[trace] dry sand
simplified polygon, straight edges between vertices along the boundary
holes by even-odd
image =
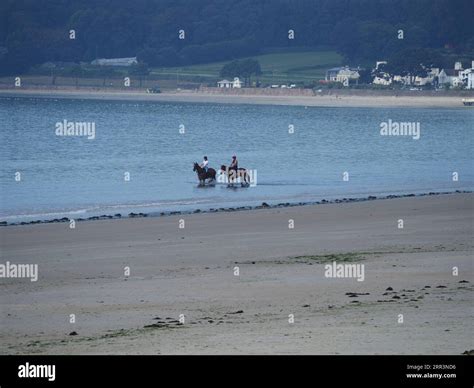
[[[397,96],[377,95],[321,95],[309,96],[259,95],[241,95],[215,94],[189,91],[173,92],[167,92],[159,94],[148,94],[142,91],[119,91],[78,90],[72,88],[59,90],[30,89],[16,90],[8,89],[0,90],[0,97],[64,98],[79,99],[110,100],[152,101],[212,103],[254,104],[335,107],[409,107],[432,108],[465,108],[462,103],[462,96],[438,96],[416,95],[411,96],[401,95]]]
[[[473,347],[473,281],[472,250],[474,193],[434,196],[224,213],[186,215],[184,229],[178,229],[179,216],[101,221],[78,223],[76,229],[69,229],[67,223],[4,227],[0,229],[2,263],[39,263],[39,279],[36,283],[26,279],[1,279],[1,354],[338,354],[459,354]],[[324,262],[334,260],[365,264],[365,280],[324,278]],[[355,297],[347,296],[347,292],[370,293]],[[130,266],[131,276],[124,278],[125,266]],[[295,229],[288,229],[288,219],[294,219]],[[404,229],[398,229],[396,221],[404,219]],[[177,324],[180,314],[184,314],[185,325]],[[459,276],[452,276],[453,266],[459,267]],[[76,314],[76,323],[69,323],[70,314]],[[240,276],[233,276],[236,265],[240,270]],[[294,314],[295,323],[289,323],[289,314]],[[399,314],[403,314],[403,323],[399,323]]]

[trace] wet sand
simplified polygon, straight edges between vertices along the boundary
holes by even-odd
[[[259,210],[84,222],[71,229],[68,223],[0,227],[2,262],[39,264],[39,278],[36,283],[26,279],[0,279],[1,294],[0,337],[2,354],[459,354],[474,347],[472,338],[473,306],[473,194],[458,194]],[[365,265],[365,280],[360,282],[353,278],[325,278],[325,265],[333,262]],[[398,219],[404,219],[404,229],[397,228]],[[130,267],[130,276],[124,276],[124,267]],[[185,220],[184,230],[179,228],[180,218]],[[453,266],[459,269],[459,276],[453,276]],[[294,220],[294,229],[288,228],[289,220]],[[75,314],[75,323],[70,323],[70,314]],[[235,276],[235,267],[239,267],[239,276]]]

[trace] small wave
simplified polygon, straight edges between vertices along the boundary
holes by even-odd
[[[316,183],[311,183],[291,182],[259,182],[258,181],[257,186],[318,186],[318,184]]]
[[[92,211],[96,210],[93,208],[89,208],[85,209],[69,210],[49,212],[28,213],[24,213],[12,215],[0,215],[1,218],[6,220],[10,219],[27,218],[32,218],[53,217],[69,215],[78,214],[83,214]]]
[[[132,208],[158,207],[180,205],[192,205],[201,203],[205,203],[212,202],[213,198],[207,198],[205,199],[192,199],[174,200],[176,201],[170,200],[166,200],[158,202],[129,203],[125,204],[107,205],[96,207],[99,209],[112,209],[129,208],[134,207]]]
[[[86,208],[64,210],[29,212],[13,214],[0,214],[0,218],[6,221],[10,220],[33,219],[49,219],[76,215],[93,214],[106,213],[109,211],[117,211],[121,209],[126,209],[126,210],[142,208],[160,208],[186,206],[191,206],[195,205],[212,203],[216,198],[206,198],[204,199],[191,199],[162,201],[156,202],[130,203],[120,204],[100,205],[90,206]]]

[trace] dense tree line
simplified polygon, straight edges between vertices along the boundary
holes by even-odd
[[[473,0],[134,0],[1,0],[0,5],[0,73],[17,73],[26,70],[33,65],[49,61],[77,62],[90,61],[98,57],[120,57],[135,56],[152,66],[169,66],[193,64],[240,58],[257,54],[270,47],[332,47],[345,56],[348,62],[362,62],[385,58],[410,47],[425,48],[448,48],[460,53],[471,53],[474,48],[473,30],[471,24]],[[76,39],[70,39],[69,30],[75,30]],[[288,39],[288,30],[294,30],[294,39]],[[403,39],[398,39],[398,30],[403,30]],[[179,39],[179,30],[184,32],[184,39]]]

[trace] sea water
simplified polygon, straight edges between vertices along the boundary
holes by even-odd
[[[9,222],[64,217],[76,218],[97,215],[136,212],[149,213],[167,211],[219,208],[261,204],[294,203],[327,199],[460,190],[472,190],[474,186],[473,159],[473,135],[474,109],[464,107],[454,108],[348,108],[231,104],[146,102],[34,98],[0,98],[0,220]],[[256,171],[257,183],[247,188],[231,187],[219,182],[213,187],[200,188],[193,167],[193,162],[201,162],[204,155],[208,156],[211,167],[219,170],[221,164],[229,165],[233,154],[238,156],[239,166]],[[418,128],[418,137],[407,131],[403,134],[404,122]]]

